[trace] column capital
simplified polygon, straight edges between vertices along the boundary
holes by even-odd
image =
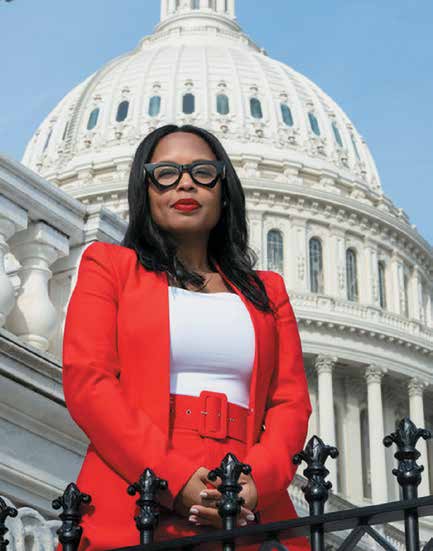
[[[367,384],[380,383],[383,377],[383,376],[387,371],[387,369],[378,367],[376,364],[372,363],[372,364],[368,365],[365,371],[365,375],[367,382]]]
[[[416,377],[412,377],[408,383],[408,391],[409,397],[420,396],[422,397],[424,389],[428,386],[427,382]]]
[[[314,364],[316,370],[319,375],[322,373],[331,373],[337,362],[338,358],[335,356],[319,354],[315,357]]]

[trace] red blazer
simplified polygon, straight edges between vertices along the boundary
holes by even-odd
[[[171,502],[199,466],[168,447],[170,360],[168,282],[166,273],[147,271],[136,259],[136,251],[122,246],[93,241],[85,250],[79,266],[77,280],[68,305],[63,339],[63,387],[67,407],[73,419],[87,435],[91,442],[78,478],[96,482],[108,468],[127,482],[122,490],[127,500],[126,485],[135,481],[146,467],[153,469],[159,477],[168,480]],[[257,271],[277,309],[276,318],[255,308],[227,278],[218,265],[218,272],[240,297],[249,311],[255,331],[256,351],[250,389],[250,407],[253,413],[248,417],[247,436],[248,453],[242,460],[251,466],[258,493],[258,509],[264,522],[297,516],[286,490],[297,469],[291,462],[292,456],[303,448],[311,409],[298,330],[282,276],[272,271]],[[109,488],[105,485],[104,496],[109,500]]]

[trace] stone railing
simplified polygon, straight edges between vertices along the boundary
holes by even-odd
[[[362,335],[369,332],[386,334],[388,339],[405,342],[412,342],[415,347],[424,348],[429,352],[433,352],[433,329],[426,326],[415,320],[408,319],[400,315],[379,308],[324,295],[308,293],[301,293],[294,291],[289,291],[289,296],[299,318],[303,318],[310,315],[316,322],[322,322],[335,326],[352,324]]]
[[[87,207],[19,163],[0,155],[0,325],[26,343],[42,351],[48,351],[58,356],[60,352],[60,344],[66,305],[71,291],[79,258],[84,248],[93,240],[119,242],[124,233],[126,222],[108,209]]]

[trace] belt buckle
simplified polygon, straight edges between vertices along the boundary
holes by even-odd
[[[226,394],[222,393],[204,390],[199,395],[200,401],[199,405],[200,409],[200,416],[198,432],[202,436],[208,436],[217,439],[225,439],[227,435],[228,403]]]

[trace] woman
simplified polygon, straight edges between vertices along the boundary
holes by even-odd
[[[161,514],[154,541],[203,533],[222,526],[217,509],[220,494],[207,475],[229,451],[253,468],[251,474],[241,476],[243,505],[237,524],[268,522],[297,517],[286,488],[296,472],[290,458],[303,447],[311,410],[297,325],[281,275],[274,272],[252,270],[257,258],[249,247],[243,189],[224,147],[211,133],[194,126],[165,125],[149,134],[138,147],[131,169],[128,192],[129,224],[121,245],[96,242],[87,247],[80,262],[77,281],[68,306],[63,343],[63,381],[66,403],[71,415],[91,441],[76,483],[82,492],[92,495],[92,503],[84,508],[80,549],[93,551],[138,544],[138,533],[133,518],[137,511],[135,501],[126,491],[128,484],[135,482],[147,466],[168,483],[168,490],[160,492]],[[294,538],[285,542],[290,550],[309,550],[307,538]],[[221,548],[207,544],[202,550]],[[258,549],[258,544],[238,548]]]

